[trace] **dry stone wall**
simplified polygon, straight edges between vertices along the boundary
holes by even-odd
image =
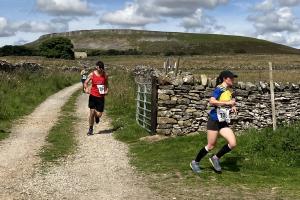
[[[157,133],[165,135],[184,135],[200,131],[205,131],[208,118],[208,113],[210,109],[208,102],[212,92],[216,86],[216,80],[209,79],[204,75],[201,76],[201,80],[195,80],[192,74],[186,73],[177,77],[167,76],[158,76],[158,98]],[[237,131],[240,131],[251,128],[262,128],[272,126],[272,120],[269,84],[264,82],[254,83],[249,83],[238,82],[234,87],[237,103],[238,115],[231,115],[232,119],[232,128]],[[290,123],[300,119],[300,95],[299,84],[294,84],[290,83],[284,84],[275,83],[275,99],[277,114],[277,119],[279,123]]]
[[[30,63],[26,62],[22,63],[12,64],[5,61],[0,60],[0,72],[2,71],[6,72],[10,72],[23,70],[27,71],[34,72],[41,70],[43,68],[38,64],[34,63]]]

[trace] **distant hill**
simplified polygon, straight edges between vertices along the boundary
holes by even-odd
[[[74,31],[70,32],[49,34],[42,36],[37,40],[26,45],[31,46],[36,46],[49,37],[61,36],[70,38],[74,45],[75,50],[83,50],[90,53],[92,52],[113,50],[122,51],[134,50],[144,54],[154,55],[158,54],[169,55],[195,55],[226,54],[240,54],[244,53],[251,54],[300,54],[300,50],[287,46],[253,38],[247,37],[226,35],[206,34],[185,33],[169,32],[148,31],[140,30],[116,29],[109,29],[105,30],[90,30]]]

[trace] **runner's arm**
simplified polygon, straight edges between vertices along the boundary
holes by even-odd
[[[232,101],[236,102],[235,103],[232,107],[231,111],[236,114],[237,114],[236,100],[237,99],[233,98]]]
[[[221,95],[223,93],[223,89],[222,89],[218,87],[213,91],[213,92],[211,97],[209,101],[209,104],[213,106],[234,106],[235,104],[235,100],[228,101],[224,102],[226,101],[221,101],[217,100]]]
[[[225,102],[216,100],[216,99],[215,97],[211,97],[209,101],[209,103],[213,106],[234,106],[235,104],[235,99],[231,100],[232,101],[227,101]]]

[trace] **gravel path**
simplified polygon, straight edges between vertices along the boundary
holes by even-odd
[[[37,173],[24,184],[23,199],[99,199],[110,200],[127,199],[131,200],[138,199],[161,199],[152,191],[147,187],[142,178],[138,176],[130,165],[127,157],[128,149],[126,145],[117,141],[113,138],[109,120],[106,115],[103,116],[99,125],[95,128],[96,134],[93,136],[86,136],[88,124],[88,117],[89,111],[87,107],[88,96],[83,94],[78,98],[77,105],[77,117],[80,119],[76,126],[77,137],[79,145],[76,153],[68,158],[59,166],[52,167],[47,174]]]
[[[12,129],[11,137],[1,142],[0,143],[0,199],[19,199],[21,194],[23,191],[23,186],[24,181],[30,178],[34,171],[34,166],[39,163],[40,159],[36,155],[45,142],[45,138],[48,132],[53,126],[58,118],[60,109],[71,95],[73,93],[81,87],[80,83],[67,88],[66,88],[51,96],[35,109],[33,113],[16,122],[16,124]]]

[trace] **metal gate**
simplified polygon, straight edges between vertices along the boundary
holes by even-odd
[[[153,134],[156,132],[157,120],[157,82],[155,77],[151,77],[153,78],[148,81],[143,82],[139,81],[136,81],[137,85],[137,89],[136,108],[136,120],[139,125],[143,127],[149,132]]]

